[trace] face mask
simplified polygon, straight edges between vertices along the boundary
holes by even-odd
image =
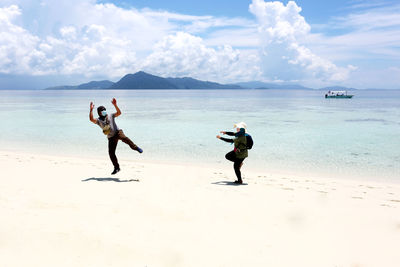
[[[101,115],[104,116],[108,115],[107,114],[106,110],[102,110],[104,111],[101,111]]]

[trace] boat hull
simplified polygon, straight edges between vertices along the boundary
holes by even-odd
[[[355,95],[341,95],[339,96],[325,96],[325,98],[351,98]]]

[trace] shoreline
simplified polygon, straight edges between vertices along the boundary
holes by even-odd
[[[371,176],[357,175],[353,173],[342,172],[333,174],[326,171],[313,170],[308,172],[304,172],[293,170],[285,170],[275,167],[260,167],[261,163],[252,162],[251,154],[248,159],[245,160],[242,172],[244,176],[248,175],[267,174],[271,176],[293,177],[303,179],[314,179],[335,180],[352,182],[356,183],[365,182],[371,183],[400,185],[400,177],[390,177],[386,176],[380,180],[375,176]],[[121,153],[117,151],[117,156],[120,162],[122,168],[130,164],[161,165],[183,166],[195,168],[199,167],[209,169],[222,170],[226,172],[231,172],[233,178],[235,178],[234,171],[231,162],[227,161],[222,154],[220,160],[212,163],[204,161],[185,161],[182,159],[169,160],[163,159],[144,159],[134,151],[135,159],[129,158],[128,154],[133,152],[126,150]],[[104,162],[109,168],[111,173],[113,167],[106,150],[101,156],[88,155],[72,155],[72,153],[63,154],[43,152],[37,152],[27,151],[22,148],[17,148],[19,149],[11,150],[7,149],[3,150],[0,149],[0,156],[5,153],[12,154],[27,155],[66,159],[92,160]]]

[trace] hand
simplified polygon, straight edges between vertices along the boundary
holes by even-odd
[[[224,131],[220,131],[220,133],[225,134],[227,133]]]
[[[114,106],[117,105],[117,102],[115,98],[113,98],[111,102]]]
[[[94,107],[94,106],[93,102],[90,102],[90,110],[92,111]]]
[[[219,135],[217,135],[216,138],[220,139],[222,137]]]

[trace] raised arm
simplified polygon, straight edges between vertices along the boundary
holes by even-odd
[[[97,124],[97,119],[94,119],[93,114],[93,110],[94,106],[93,102],[90,102],[90,110],[89,117],[90,121],[94,123],[95,124]]]
[[[219,139],[229,143],[233,143],[234,142],[233,139],[226,138],[222,137],[219,135],[215,136]]]
[[[220,133],[225,134],[231,136],[235,136],[235,133],[233,132],[220,131]]]
[[[121,112],[118,106],[117,107],[117,102],[115,98],[112,99],[112,104],[113,104],[117,112],[115,113],[114,117],[119,117],[117,116],[121,115]]]

